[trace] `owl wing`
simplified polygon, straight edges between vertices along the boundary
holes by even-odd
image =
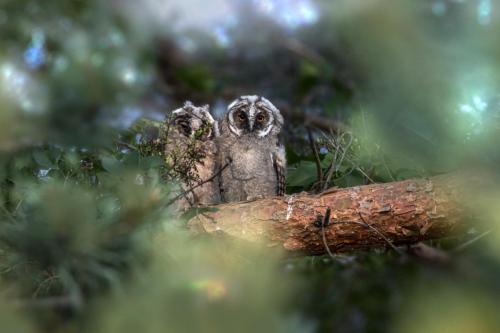
[[[283,146],[279,145],[276,150],[273,154],[273,163],[276,171],[277,179],[277,196],[284,196],[285,192],[286,182],[286,163],[285,150]]]

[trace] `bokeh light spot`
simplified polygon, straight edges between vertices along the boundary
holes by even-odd
[[[213,300],[217,300],[221,299],[227,295],[227,288],[223,280],[215,279],[201,279],[203,280],[194,281],[192,285],[193,289],[204,293],[208,299]]]
[[[0,10],[0,25],[3,25],[7,23],[8,21],[8,16],[6,12],[2,10]]]
[[[480,0],[477,10],[478,22],[482,25],[487,25],[490,23],[491,17],[492,6],[491,5],[491,0]]]
[[[68,61],[65,57],[61,56],[58,56],[54,61],[54,70],[57,72],[64,72],[68,67]]]
[[[442,16],[446,13],[447,7],[446,9],[446,4],[442,1],[437,1],[432,4],[432,13],[437,16]]]
[[[228,34],[225,28],[221,26],[219,26],[214,29],[214,34],[218,45],[219,45],[222,47],[227,47],[229,46],[231,42]]]
[[[299,27],[313,24],[317,22],[319,18],[319,13],[317,8],[313,2],[309,0],[254,0],[257,9],[264,14],[276,20],[280,24],[288,28],[294,29]]]
[[[29,45],[26,49],[24,53],[24,60],[26,64],[29,68],[33,70],[38,68],[45,63],[46,57],[44,46],[45,42],[45,37],[43,32],[37,31],[33,33],[32,39]]]

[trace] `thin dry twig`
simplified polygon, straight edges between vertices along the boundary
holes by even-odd
[[[288,38],[286,39],[279,39],[278,42],[283,45],[286,49],[314,63],[322,65],[327,63],[324,57],[306,45],[296,38]]]
[[[350,162],[358,172],[359,172],[371,182],[372,184],[376,182],[359,166],[353,161],[350,158],[346,157],[346,160]]]
[[[493,231],[490,229],[476,236],[464,243],[458,246],[451,251],[454,252],[458,252],[462,251],[466,248],[478,241],[484,237],[488,235]]]
[[[365,226],[370,229],[377,233],[380,236],[393,248],[396,253],[401,254],[403,253],[392,243],[392,241],[376,228],[368,223],[367,222],[362,215],[362,213],[358,211],[358,213]]]
[[[347,130],[347,126],[339,121],[334,121],[329,118],[320,116],[305,112],[295,111],[284,105],[280,105],[279,108],[281,112],[287,120],[291,121],[295,121],[310,127],[326,131],[341,132]]]
[[[119,146],[125,147],[135,151],[139,150],[138,149],[138,148],[126,142],[119,140],[117,140],[117,139],[113,141]]]
[[[184,197],[195,189],[213,180],[223,172],[229,165],[229,163],[226,163],[223,167],[219,169],[216,173],[209,178],[186,190],[176,196],[168,202],[164,207],[168,207],[174,203],[178,200]]]
[[[332,146],[334,151],[332,161],[327,172],[327,176],[323,185],[323,191],[327,190],[332,177],[335,172],[337,172],[340,166],[343,162],[349,149],[352,144],[353,140],[353,136],[348,132],[344,132],[336,137],[334,133],[331,133],[331,138],[324,133],[322,133],[324,138],[328,141],[328,144]],[[349,135],[349,139],[346,144],[342,144],[345,135]],[[339,152],[341,153],[340,160],[339,157]]]
[[[326,250],[329,256],[333,259],[335,259],[335,257],[333,253],[331,251],[327,242],[325,232],[325,225],[328,225],[330,221],[331,208],[327,208],[325,215],[322,220],[321,231],[322,229],[322,240]]]
[[[387,164],[384,154],[382,154],[382,158],[383,164],[385,169],[392,181],[396,181],[396,179],[393,175]]]
[[[50,276],[41,282],[39,284],[36,289],[33,293],[32,295],[34,298],[38,296],[38,295],[45,286],[50,286],[51,283],[55,280],[59,279],[59,276],[55,275],[51,275],[53,276]]]
[[[364,227],[369,229],[373,231],[383,239],[394,251],[400,255],[403,255],[403,252],[395,246],[393,242],[386,236],[376,228],[367,222],[362,215],[360,211],[358,213],[362,222],[356,221],[335,221],[332,223],[339,224],[356,224]]]
[[[356,170],[363,175],[366,179],[372,183],[376,183],[375,182],[352,158],[348,156],[349,149],[352,144],[353,140],[352,134],[346,131],[340,134],[337,134],[331,131],[331,137],[330,137],[323,133],[324,138],[327,140],[328,144],[331,148],[331,150],[335,151],[335,160],[337,157],[337,152],[342,151],[343,153],[341,159],[337,165],[340,166],[344,159],[352,165],[352,168],[341,177],[335,180],[339,180],[348,175],[353,171]],[[349,133],[350,138],[347,144],[343,145],[342,142],[346,133]]]
[[[308,128],[307,132],[308,134],[308,138],[311,149],[314,155],[316,166],[316,170],[319,187],[319,189],[323,189],[322,183],[323,185],[323,172],[320,159],[319,154],[317,147],[316,142],[313,137],[311,129]]]

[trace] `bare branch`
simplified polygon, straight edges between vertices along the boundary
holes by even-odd
[[[347,130],[347,126],[339,121],[334,121],[329,118],[315,115],[305,112],[295,111],[285,106],[280,105],[279,109],[283,114],[286,117],[287,121],[295,121],[302,124],[306,126],[313,127],[321,130],[328,131],[341,132]]]
[[[184,191],[176,196],[168,202],[165,206],[166,207],[170,206],[178,200],[184,197],[195,189],[207,183],[212,181],[222,173],[229,165],[229,163],[227,163],[221,167],[216,173],[209,178]]]

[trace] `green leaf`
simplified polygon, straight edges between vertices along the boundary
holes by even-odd
[[[53,147],[49,147],[49,149],[47,152],[48,155],[51,161],[55,161],[53,163],[55,164],[61,159],[62,155],[62,150]]]
[[[333,154],[331,153],[327,153],[323,158],[321,161],[321,165],[324,169],[329,167],[333,159]]]
[[[364,185],[364,178],[360,175],[354,174],[354,173],[345,176],[335,182],[335,185],[343,188],[346,187],[351,187],[355,186]]]
[[[287,145],[285,147],[286,151],[287,163],[291,165],[299,162],[302,158],[295,152],[291,146]]]
[[[315,162],[307,161],[302,161],[298,164],[297,168],[293,169],[288,172],[287,181],[287,186],[299,186],[306,187],[310,185],[317,180],[316,167]]]
[[[101,162],[103,167],[106,171],[111,172],[116,171],[122,168],[122,164],[121,161],[118,160],[112,156],[102,156],[101,158]]]
[[[35,158],[32,159],[29,154],[22,154],[20,153],[14,161],[14,167],[16,170],[20,170],[29,167],[33,167],[33,159]]]
[[[40,166],[46,168],[51,168],[55,167],[54,163],[51,161],[49,157],[47,152],[36,150],[38,151],[34,151],[32,155],[35,162]]]

